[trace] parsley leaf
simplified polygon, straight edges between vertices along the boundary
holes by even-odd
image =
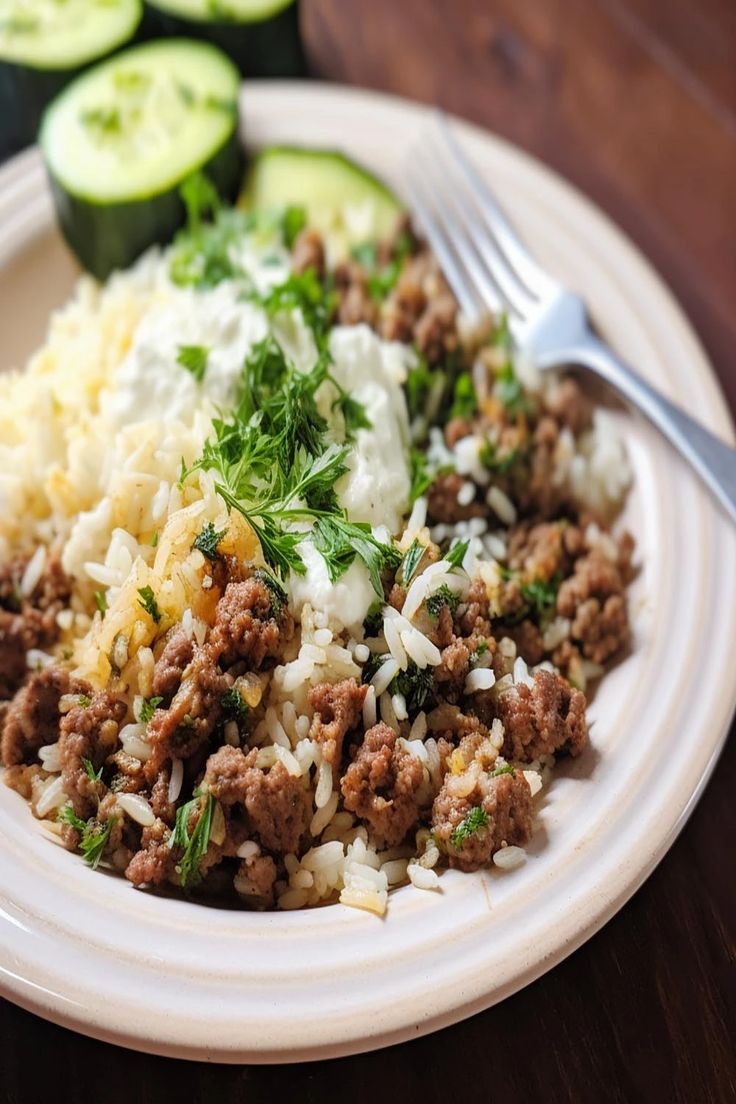
[[[379,635],[382,630],[383,624],[383,617],[384,601],[382,596],[380,600],[375,600],[371,605],[365,618],[363,623],[365,635],[369,637],[375,637]]]
[[[213,561],[218,558],[218,553],[217,549],[219,544],[225,535],[226,530],[219,531],[215,530],[214,524],[208,520],[204,525],[200,532],[194,540],[191,547],[200,551],[208,560]]]
[[[190,372],[196,381],[200,383],[203,381],[207,367],[209,353],[209,349],[200,345],[180,345],[178,348],[177,363]]]
[[[469,546],[469,540],[455,543],[450,550],[445,554],[444,559],[452,568],[461,567]]]
[[[498,777],[507,774],[515,775],[515,769],[510,763],[505,763],[505,764],[496,768],[490,773],[490,777]]]
[[[410,471],[411,475],[410,502],[412,504],[427,491],[433,482],[436,473],[430,471],[426,455],[422,450],[412,447],[410,451]]]
[[[88,708],[91,704],[91,698],[83,693],[78,695],[78,703],[81,708]]]
[[[513,344],[506,314],[502,315],[498,321],[493,343],[498,348],[504,352],[504,362],[496,373],[495,394],[510,414],[514,416],[531,413],[533,406],[516,372],[513,360]]]
[[[96,869],[107,845],[116,817],[111,817],[103,827],[95,820],[90,820],[85,827],[79,846],[86,862],[92,869]]]
[[[536,579],[520,585],[521,595],[532,613],[539,619],[543,619],[556,605],[557,592],[561,581],[561,575],[557,572],[550,580]]]
[[[235,686],[227,690],[221,699],[220,703],[224,713],[231,719],[239,720],[244,718],[250,709]]]
[[[375,242],[371,241],[365,241],[352,247],[351,252],[351,257],[364,268],[371,270],[377,265],[377,248]]]
[[[382,571],[387,568],[400,566],[401,555],[393,545],[384,544],[375,537],[368,523],[352,523],[336,515],[318,518],[312,534],[314,544],[325,560],[329,577],[334,582],[346,571],[357,554],[368,570],[374,590],[383,599]]]
[[[266,588],[270,592],[272,613],[277,618],[288,599],[287,593],[275,577],[266,570],[260,568],[255,571],[255,576]]]
[[[463,372],[458,375],[455,381],[453,400],[450,412],[450,417],[457,418],[469,419],[474,416],[478,409],[476,392],[469,372]]]
[[[101,767],[97,772],[95,769],[93,764],[89,758],[82,757],[81,761],[84,771],[91,782],[95,783],[101,780],[103,768]]]
[[[426,405],[429,394],[437,375],[429,369],[426,359],[423,355],[417,353],[417,363],[409,369],[405,386],[409,413],[412,420],[425,412]]]
[[[87,827],[87,822],[82,819],[75,814],[73,807],[71,803],[67,803],[57,811],[57,821],[65,823],[69,825],[80,833],[84,833]]]
[[[157,604],[156,598],[150,585],[138,589],[139,599],[139,605],[146,611],[156,624],[160,623],[162,616]]]
[[[281,218],[281,229],[284,242],[287,249],[292,249],[299,234],[306,224],[307,220],[306,212],[304,207],[296,205],[288,205],[285,209]]]
[[[107,608],[107,600],[106,593],[100,590],[95,592],[94,597],[96,605],[102,616],[104,618]]]
[[[143,699],[139,707],[138,714],[139,723],[148,724],[152,718],[156,710],[163,700],[162,696],[157,696],[147,699]]]
[[[186,209],[188,227],[189,231],[195,233],[200,229],[203,219],[207,216],[214,216],[220,211],[221,203],[219,195],[216,188],[210,179],[202,171],[196,171],[186,178],[180,186],[179,192]]]
[[[405,555],[401,567],[401,571],[402,581],[405,587],[409,584],[423,557],[425,552],[425,547],[415,538]]]
[[[86,862],[92,869],[96,869],[107,845],[116,817],[111,817],[103,827],[95,818],[85,821],[76,815],[72,806],[69,802],[57,812],[57,820],[66,823],[80,833],[79,849],[83,855]],[[93,780],[98,780],[98,776],[90,773],[85,764],[85,769]]]
[[[433,621],[437,620],[443,607],[447,606],[453,615],[459,604],[459,597],[451,591],[447,584],[442,584],[437,591],[426,599],[426,608],[429,615]]]
[[[187,888],[195,885],[201,880],[200,865],[207,851],[210,837],[215,800],[211,794],[206,797],[203,806],[201,797],[197,796],[179,808],[176,815],[175,827],[169,839],[169,846],[182,848],[182,855],[176,867],[179,874],[182,887]],[[189,830],[189,822],[193,813],[198,809],[202,811],[191,834]]]
[[[391,683],[390,692],[403,695],[409,713],[416,713],[424,709],[433,694],[434,678],[432,668],[419,669],[415,663],[411,662],[405,671],[399,672]]]
[[[527,454],[528,450],[520,446],[499,454],[497,447],[494,442],[486,439],[479,452],[479,459],[485,468],[494,473],[502,475],[506,474]]]
[[[453,847],[459,850],[471,836],[486,828],[488,824],[488,818],[484,809],[480,806],[475,806],[470,810],[466,816],[451,834],[450,841]]]

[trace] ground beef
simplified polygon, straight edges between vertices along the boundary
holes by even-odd
[[[21,580],[29,559],[17,558],[0,568],[0,698],[11,698],[27,676],[26,654],[29,649],[36,648],[44,649],[54,644],[60,635],[56,619],[57,615],[68,602],[70,594],[70,584],[62,569],[56,551],[48,550],[45,567],[37,586],[29,596],[22,597],[20,591]]]
[[[220,670],[217,661],[219,651],[207,644],[198,648],[168,709],[156,709],[148,725],[147,734],[153,752],[145,767],[147,779],[153,783],[168,760],[175,758],[188,759],[206,744],[220,719],[222,697],[230,687],[232,680]]]
[[[268,587],[257,576],[241,582],[229,583],[217,605],[214,623],[208,641],[213,653],[217,654],[220,663],[224,668],[242,660],[252,669],[259,669],[267,658],[281,659],[284,644],[293,637],[294,623],[285,605],[274,608],[274,598]]]
[[[390,341],[396,340],[406,343],[412,343],[414,335],[414,329],[427,304],[427,296],[423,286],[428,272],[428,262],[426,253],[412,258],[405,263],[394,287],[383,304],[380,331],[383,338]]]
[[[458,494],[465,482],[464,478],[455,472],[449,472],[438,475],[428,490],[428,517],[431,524],[452,524],[472,518],[487,516],[488,509],[483,502],[474,501],[466,505],[461,505],[458,501]]]
[[[89,777],[82,760],[87,759],[96,773],[114,751],[118,740],[119,727],[127,711],[126,703],[106,692],[97,692],[91,698],[88,705],[76,705],[61,718],[59,741],[64,787],[78,816],[87,818],[95,812],[98,800],[104,792],[104,784]]]
[[[110,756],[107,761],[107,767],[114,772],[110,780],[110,791],[117,793],[140,793],[147,788],[147,783],[143,762],[120,749]]]
[[[345,807],[366,822],[371,832],[389,847],[398,845],[418,820],[420,791],[423,786],[424,776],[421,761],[415,758],[398,743],[396,733],[382,722],[367,731],[354,759],[343,776],[341,784]]]
[[[168,769],[162,769],[159,774],[151,789],[150,802],[155,816],[173,827],[176,815],[176,805],[169,801],[168,795],[170,780],[170,773]]]
[[[576,560],[573,576],[562,582],[557,595],[557,613],[571,620],[570,637],[586,657],[596,663],[603,663],[628,643],[630,634],[628,617],[624,595],[625,582],[619,567],[596,549]]]
[[[454,625],[452,612],[448,604],[443,604],[440,608],[436,618],[426,617],[429,623],[426,628],[426,636],[441,650],[447,648],[452,642],[454,638]],[[424,630],[424,626],[420,627]]]
[[[225,745],[208,758],[205,779],[209,792],[225,806],[240,804],[244,808],[251,834],[257,837],[265,849],[280,853],[295,853],[310,821],[305,791],[299,778],[289,774],[285,767],[279,761],[266,772],[256,766],[257,749],[252,749],[246,756],[241,749]]]
[[[170,833],[169,827],[162,820],[156,820],[153,824],[143,829],[140,848],[130,861],[125,871],[126,878],[138,887],[145,885],[158,885],[168,880],[174,872],[174,853],[168,844]]]
[[[469,769],[474,775],[474,787],[467,793],[467,778],[448,772],[433,805],[431,826],[435,838],[447,854],[449,865],[470,872],[489,864],[493,854],[505,845],[523,846],[530,840],[532,828],[532,803],[529,785],[521,772],[503,773],[495,777],[472,762]],[[482,808],[485,820],[473,833],[465,834],[460,827],[475,808]]]
[[[277,876],[277,867],[272,857],[267,855],[260,855],[242,860],[235,878],[236,889],[239,894],[251,900],[251,903],[266,907],[272,906],[274,895],[273,887]]]
[[[336,684],[322,683],[309,690],[309,703],[315,711],[309,736],[321,745],[324,760],[331,765],[335,784],[339,780],[344,737],[349,732],[358,726],[362,718],[362,708],[368,689],[367,685],[360,685],[355,679],[347,678]]]
[[[434,676],[436,685],[443,695],[447,697],[456,697],[462,692],[470,667],[471,656],[475,650],[474,645],[466,639],[454,636],[449,644],[442,649],[440,664],[434,668]]]
[[[490,636],[491,632],[489,615],[489,598],[486,583],[477,575],[471,582],[466,601],[456,620],[457,629],[462,635],[469,636],[474,633],[479,636],[484,637]]]
[[[194,642],[183,630],[176,632],[170,637],[154,667],[152,683],[152,691],[154,696],[159,696],[167,700],[174,696],[178,689],[184,672],[194,656]]]
[[[454,417],[449,420],[445,426],[444,433],[445,443],[449,449],[453,449],[458,441],[470,435],[474,432],[474,424],[470,419],[459,417]]]
[[[292,267],[294,272],[303,273],[310,269],[314,271],[318,278],[323,279],[325,271],[325,252],[323,243],[320,234],[315,230],[306,226],[298,235],[294,244],[292,255]]]
[[[345,261],[335,268],[335,286],[338,298],[337,321],[342,325],[355,325],[363,323],[373,326],[377,324],[378,312],[377,304],[370,295],[366,273],[360,265],[353,261]]]
[[[552,516],[564,499],[563,489],[554,482],[555,464],[554,458],[559,438],[559,426],[551,416],[541,416],[532,435],[531,468],[523,473],[524,482],[520,487],[518,496],[519,504],[524,512],[534,512],[546,518]]]
[[[458,344],[456,325],[458,309],[457,302],[448,290],[432,298],[415,324],[413,334],[414,342],[430,364],[439,363],[450,353],[456,349]]]
[[[517,651],[529,666],[534,666],[544,660],[545,652],[542,635],[538,626],[531,620],[527,618],[518,624],[507,629],[506,634],[516,643]]]
[[[583,392],[575,380],[569,377],[562,380],[545,398],[545,408],[557,421],[562,426],[567,426],[576,436],[592,426],[593,403]]]
[[[32,675],[24,687],[19,690],[6,712],[0,745],[1,758],[4,765],[8,766],[34,760],[40,747],[53,743],[58,739],[60,722],[59,703],[62,696],[74,694],[91,694],[91,689],[87,683],[73,678],[67,670],[57,665],[52,665],[42,671]]]
[[[574,756],[580,754],[587,744],[586,702],[583,693],[573,688],[559,675],[545,670],[535,673],[533,685],[519,684],[499,695],[497,702],[498,715],[504,725],[505,734],[503,754],[506,758],[523,762],[530,762],[544,755],[566,752]]]
[[[514,527],[510,535],[508,546],[508,565],[512,570],[520,572],[527,581],[540,580],[548,581],[558,574],[567,575],[571,567],[572,560],[568,550],[570,543],[574,545],[569,530],[577,527],[563,525],[558,522],[544,522],[536,524],[523,522]]]

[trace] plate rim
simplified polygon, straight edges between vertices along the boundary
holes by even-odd
[[[719,737],[713,741],[708,763],[672,825],[617,896],[613,896],[552,953],[525,970],[491,998],[481,995],[462,1005],[457,1003],[419,1023],[410,1022],[378,1037],[371,1034],[337,1043],[306,1044],[289,1052],[243,1049],[218,1051],[216,1046],[169,1045],[141,1034],[122,1035],[118,1029],[91,1021],[88,1013],[77,1017],[28,987],[29,980],[17,976],[15,982],[0,968],[0,994],[27,1009],[55,1022],[112,1043],[171,1057],[239,1062],[288,1062],[335,1057],[383,1047],[439,1029],[484,1009],[535,980],[563,960],[605,925],[641,886],[673,844],[702,795],[725,743],[736,699],[734,687]],[[605,212],[562,176],[514,144],[481,127],[452,116],[463,132],[503,153],[505,157],[525,165],[527,170],[568,193],[587,215],[616,239],[659,295],[699,359],[709,383],[709,422],[716,422],[723,434],[734,440],[733,421],[717,377],[699,337],[668,285],[642,252]],[[374,91],[314,81],[244,82],[244,96],[258,107],[258,100],[280,95],[343,97],[373,108],[380,103],[386,110],[417,108],[429,116],[432,108],[405,98]],[[4,183],[16,174],[21,179],[39,163],[36,149],[19,154],[0,169],[0,201]],[[0,220],[4,212],[0,202]]]

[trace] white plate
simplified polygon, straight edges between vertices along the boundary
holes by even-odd
[[[636,481],[625,519],[637,538],[641,571],[631,595],[635,645],[631,655],[605,678],[592,706],[592,749],[560,771],[548,794],[526,866],[511,873],[443,874],[440,894],[402,888],[393,894],[384,920],[336,905],[305,913],[264,914],[219,910],[137,892],[121,878],[95,872],[45,838],[18,795],[0,787],[0,991],[14,1001],[61,1024],[121,1044],[170,1055],[228,1061],[279,1061],[334,1056],[408,1039],[479,1011],[532,981],[580,945],[621,907],[665,853],[693,807],[722,745],[736,697],[732,650],[736,629],[736,536],[700,485],[657,436],[632,417],[621,417]],[[651,380],[727,438],[732,432],[726,407],[700,346],[673,299],[644,259],[599,212],[561,180],[515,149],[464,124],[460,136],[535,250],[558,276],[584,292],[605,335]],[[375,94],[319,85],[261,84],[244,87],[245,132],[250,143],[294,142],[337,147],[361,159],[401,188],[401,157],[427,116],[423,108]],[[0,171],[0,302],[4,357],[22,358],[42,337],[48,311],[68,294],[73,270],[52,227],[50,202],[38,155],[31,151]]]

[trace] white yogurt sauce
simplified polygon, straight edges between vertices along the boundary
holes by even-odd
[[[409,431],[407,410],[402,385],[413,355],[407,347],[398,343],[382,341],[367,325],[334,328],[330,337],[330,349],[334,359],[332,374],[351,396],[364,405],[372,428],[358,430],[354,448],[346,461],[349,471],[337,485],[336,491],[351,520],[387,526],[392,533],[398,532],[409,504],[410,474],[408,463]]]
[[[291,573],[289,580],[290,604],[297,619],[301,614],[302,608],[307,602],[316,610],[323,611],[327,616],[331,625],[336,629],[360,624],[365,618],[369,608],[376,597],[367,571],[362,562],[356,558],[344,574],[334,583],[330,580],[323,557],[309,540],[304,540],[299,547],[299,553],[307,569],[306,574],[302,576]]]

